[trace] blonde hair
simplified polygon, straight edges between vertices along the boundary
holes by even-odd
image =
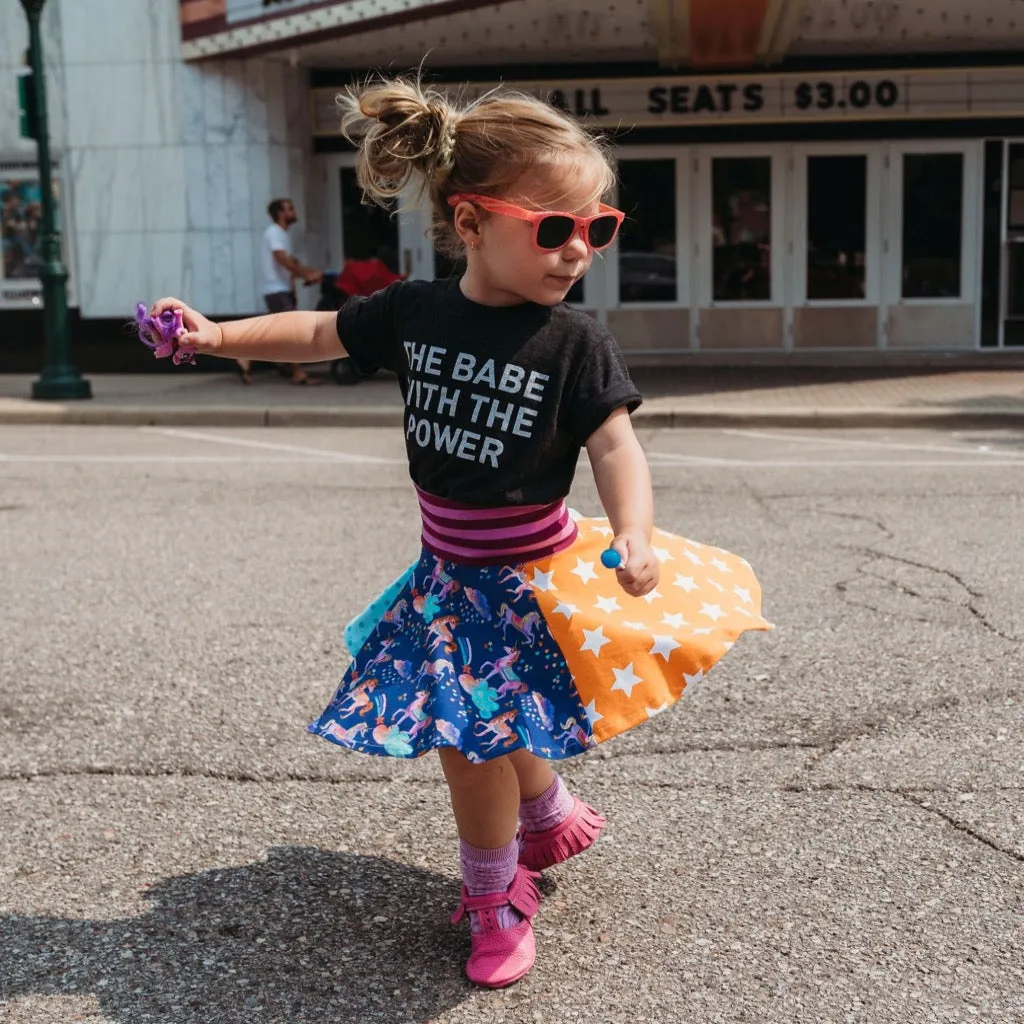
[[[431,232],[438,250],[457,258],[464,247],[453,227],[453,211],[446,200],[456,193],[475,193],[511,199],[514,186],[529,172],[546,171],[547,195],[531,195],[529,199],[551,203],[580,182],[594,181],[591,201],[601,200],[613,186],[616,176],[602,141],[586,132],[577,121],[532,95],[496,89],[468,103],[460,103],[416,80],[398,78],[350,88],[336,99],[343,112],[341,129],[344,136],[358,146],[357,177],[365,199],[387,207],[416,176],[432,207]]]

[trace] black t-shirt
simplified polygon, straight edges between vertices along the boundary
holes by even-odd
[[[434,281],[397,282],[367,298],[352,298],[338,311],[337,328],[343,346],[363,373],[382,367],[397,374],[405,401],[405,432],[411,479],[423,490],[438,497],[483,506],[547,503],[567,496],[582,446],[615,409],[626,407],[631,413],[642,402],[612,334],[590,317],[563,304],[551,307],[530,303],[500,307],[483,306],[464,297],[456,278]]]

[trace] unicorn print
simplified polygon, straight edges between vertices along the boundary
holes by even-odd
[[[373,677],[358,684],[344,696],[343,701],[336,707],[340,718],[353,713],[358,709],[358,714],[363,715],[370,711],[373,707],[370,695],[378,684],[378,680]]]
[[[520,616],[506,603],[502,603],[499,609],[499,621],[501,622],[503,639],[507,637],[507,630],[510,626],[519,632],[525,639],[528,644],[532,645],[534,641],[534,631],[540,625],[541,619],[540,613],[536,611],[531,611],[524,616]]]
[[[491,670],[483,677],[488,680],[495,675],[499,675],[505,680],[519,681],[519,678],[512,666],[520,657],[521,651],[517,648],[505,646],[506,655],[491,661],[485,662],[479,667],[482,673],[489,665]]]
[[[352,747],[358,737],[366,733],[368,727],[366,722],[360,722],[347,729],[341,727],[337,722],[331,721],[324,726],[324,733],[345,746]]]
[[[414,738],[419,732],[428,725],[431,719],[424,711],[424,707],[430,696],[430,690],[417,691],[414,701],[399,710],[391,725],[397,726],[408,720],[412,723],[412,727],[409,731],[410,738]]]
[[[430,649],[433,653],[439,645],[443,644],[446,651],[453,652],[457,649],[452,630],[461,622],[458,615],[447,615],[434,619],[429,625],[427,631],[433,638],[430,644]]]
[[[563,750],[567,748],[570,743],[574,743],[585,749],[591,746],[592,742],[583,729],[577,722],[575,718],[571,716],[560,725],[562,732],[554,734],[552,738],[557,741],[562,742]]]
[[[519,737],[511,726],[519,712],[515,708],[497,716],[486,722],[476,722],[472,731],[476,737],[493,736],[491,740],[483,745],[483,749],[490,751],[500,742],[507,747],[514,745]]]
[[[435,566],[428,578],[427,587],[428,592],[432,595],[437,584],[441,583],[441,589],[437,596],[438,601],[443,604],[447,597],[460,588],[460,583],[444,570],[444,560],[434,554]]]

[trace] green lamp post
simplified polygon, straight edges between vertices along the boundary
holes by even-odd
[[[43,268],[41,274],[43,294],[46,363],[39,378],[32,385],[32,397],[43,401],[92,398],[89,380],[82,378],[71,361],[66,286],[68,274],[61,260],[60,234],[57,228],[54,210],[40,22],[45,0],[21,0],[29,25],[29,55],[34,93],[34,119],[33,132],[37,142],[41,199]]]

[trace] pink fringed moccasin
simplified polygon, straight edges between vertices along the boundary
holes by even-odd
[[[574,796],[573,809],[559,825],[542,832],[528,832],[521,829],[519,833],[520,846],[519,863],[532,871],[538,871],[562,863],[592,846],[606,823],[606,818],[590,806]]]
[[[539,908],[540,892],[537,886],[538,874],[519,865],[515,877],[507,891],[471,896],[464,885],[459,906],[450,921],[456,925],[467,913],[476,912],[481,929],[471,935],[472,951],[466,965],[466,976],[476,984],[491,988],[502,988],[520,980],[533,966],[535,959],[535,942],[531,919]],[[496,909],[508,904],[524,918],[513,928],[499,928]]]

